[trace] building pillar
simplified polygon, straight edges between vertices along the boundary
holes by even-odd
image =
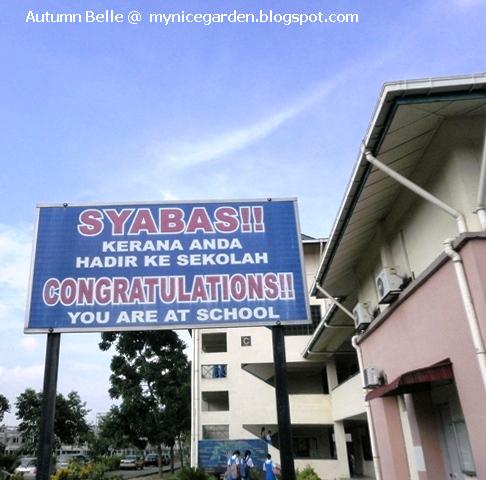
[[[350,474],[348,460],[348,455],[346,441],[346,437],[344,425],[345,424],[341,421],[334,423],[334,438],[336,449],[337,458],[339,463],[340,476],[346,477],[350,477]]]
[[[335,360],[335,358],[333,355],[326,363],[326,369],[327,379],[329,391],[330,392],[335,388],[338,386],[337,372]]]
[[[377,443],[380,454],[380,462],[382,477],[383,479],[404,480],[409,480],[410,478],[406,448],[403,435],[400,415],[396,397],[385,397],[372,400],[370,401]]]

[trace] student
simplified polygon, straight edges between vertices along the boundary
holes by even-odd
[[[264,463],[263,466],[263,470],[265,473],[265,480],[277,480],[277,475],[280,471],[278,466],[272,461],[271,456],[270,454],[267,455],[267,459]]]
[[[261,430],[260,436],[261,438],[262,439],[266,441],[265,426],[263,426]]]
[[[239,450],[235,450],[232,455],[228,460],[227,463],[228,479],[231,480],[239,480],[239,470],[240,458],[240,454]]]
[[[272,430],[268,430],[268,432],[266,436],[265,437],[265,441],[269,444],[271,445],[272,444],[271,431]]]
[[[251,456],[251,451],[247,450],[244,455],[240,460],[240,467],[239,465],[240,476],[241,480],[249,480],[251,475],[250,474],[252,468],[254,468],[254,464],[252,459]]]

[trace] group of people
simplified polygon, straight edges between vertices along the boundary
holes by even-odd
[[[271,445],[272,444],[272,440],[271,436],[272,434],[270,428],[267,433],[265,427],[262,427],[260,437],[269,444]]]
[[[250,480],[251,476],[251,471],[255,466],[251,457],[251,451],[247,450],[242,458],[239,450],[236,450],[228,460],[227,464],[228,468],[228,480]],[[272,460],[269,453],[266,460],[263,465],[263,470],[265,473],[265,480],[277,480],[277,476],[279,472],[279,468]]]

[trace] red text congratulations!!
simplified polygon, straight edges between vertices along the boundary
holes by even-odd
[[[180,303],[212,303],[227,302],[291,300],[295,299],[293,273],[265,273],[197,275],[190,281],[182,276],[138,277],[131,278],[119,277],[110,278],[106,277],[96,278],[66,278],[62,280],[51,278],[45,282],[43,290],[43,300],[46,306],[53,306],[60,304],[65,306],[102,305],[121,305],[154,304],[160,302],[165,304]]]

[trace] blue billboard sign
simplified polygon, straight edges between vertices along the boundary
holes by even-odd
[[[174,329],[310,323],[296,200],[264,200],[112,205],[81,206],[69,205],[39,206],[25,332],[66,332],[116,330]]]

